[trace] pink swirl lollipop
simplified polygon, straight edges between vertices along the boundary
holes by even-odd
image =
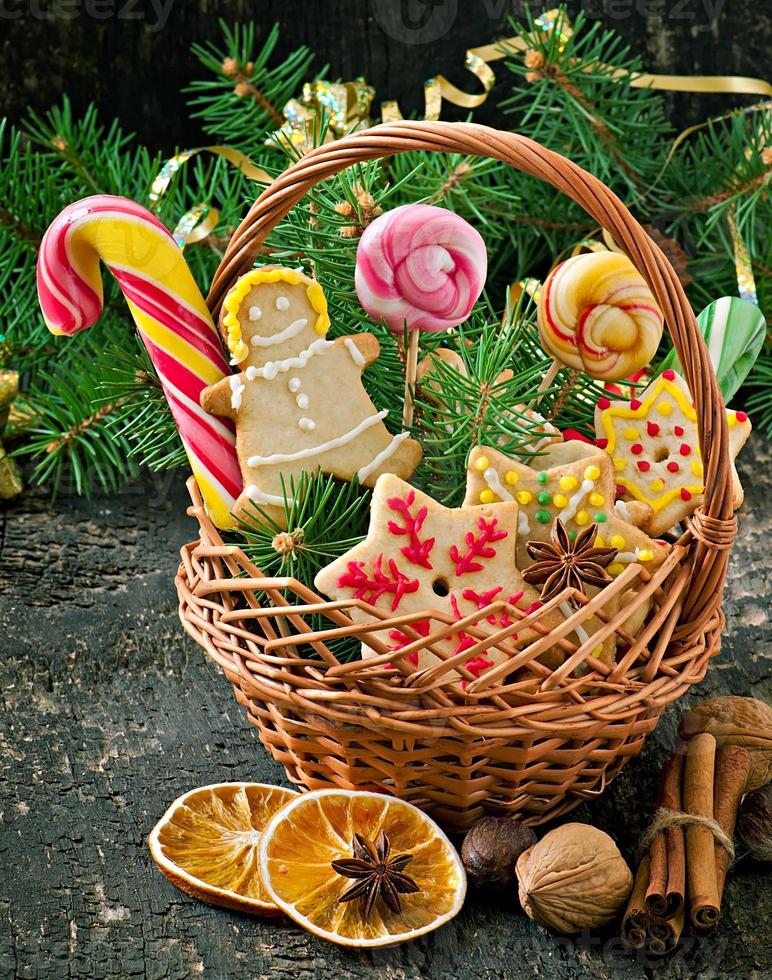
[[[458,325],[468,317],[484,286],[487,269],[487,253],[482,237],[468,222],[449,210],[422,204],[401,206],[380,216],[365,229],[358,246],[355,276],[356,291],[362,306],[373,319],[383,319],[392,332],[401,333],[406,323],[409,330],[442,331]]]
[[[414,204],[400,207],[381,215],[365,229],[358,246],[355,274],[355,286],[361,305],[373,319],[384,320],[391,332],[401,335],[406,325],[410,332],[409,345],[406,354],[406,377],[403,424],[407,430],[413,422],[413,392],[416,378],[419,331],[439,332],[456,326],[468,317],[484,286],[487,270],[487,253],[482,237],[470,224],[453,212],[423,204]]]

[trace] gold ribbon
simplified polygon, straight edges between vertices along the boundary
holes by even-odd
[[[153,180],[149,195],[152,210],[157,213],[160,208],[161,199],[167,191],[174,177],[190,159],[201,153],[209,153],[223,158],[240,171],[250,180],[264,184],[270,183],[272,178],[265,170],[257,166],[243,153],[235,148],[223,145],[197,147],[185,150],[166,160],[163,164]],[[219,219],[219,210],[206,203],[199,203],[183,214],[172,233],[181,250],[190,244],[204,240],[215,228]]]
[[[699,93],[719,93],[766,96],[772,96],[772,84],[762,79],[744,76],[664,75],[643,73],[631,76],[623,69],[615,70],[600,63],[596,68],[607,72],[616,78],[628,78],[632,88],[649,88],[658,90]],[[529,40],[518,35],[466,51],[465,67],[476,75],[483,84],[484,92],[478,95],[463,92],[442,76],[437,76],[442,97],[453,104],[465,108],[476,108],[484,103],[495,82],[495,75],[489,64],[516,52],[525,52],[529,47]],[[558,27],[560,31],[559,50],[563,49],[574,32],[571,23],[557,8],[546,12],[534,21],[540,33],[548,35]]]
[[[303,155],[316,145],[317,132],[323,113],[328,123],[328,128],[324,137],[325,144],[356,129],[366,129],[372,124],[368,114],[376,91],[361,78],[352,81],[343,83],[320,80],[304,84],[301,97],[288,100],[283,109],[285,123],[266,140],[266,145],[276,146],[277,142],[292,147]]]
[[[13,498],[22,492],[23,486],[19,469],[15,461],[7,453],[6,449],[0,440],[0,499],[4,500]],[[13,370],[1,369],[0,374],[0,435],[7,434],[6,429],[12,407],[19,393],[19,373]]]

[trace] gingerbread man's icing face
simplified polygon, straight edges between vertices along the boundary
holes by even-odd
[[[329,324],[325,300],[320,285],[307,279],[302,273],[284,269],[263,270],[258,283],[250,284],[249,277],[244,277],[229,295],[223,310],[223,325],[234,361],[240,369],[270,380],[280,373],[282,363],[292,358],[307,363],[314,354],[325,349],[325,337]]]

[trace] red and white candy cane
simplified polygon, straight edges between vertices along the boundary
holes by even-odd
[[[231,423],[209,415],[198,404],[202,389],[231,374],[217,331],[204,300],[178,246],[167,229],[147,209],[125,198],[97,194],[66,207],[48,228],[41,245],[37,268],[38,298],[50,332],[70,336],[97,323],[103,309],[103,290],[99,261],[103,260],[119,283],[139,333],[158,374],[210,516],[221,529],[232,525],[231,509],[243,486],[235,448],[235,434]]]

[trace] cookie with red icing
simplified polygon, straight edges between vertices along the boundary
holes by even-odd
[[[316,575],[315,588],[334,599],[357,598],[391,616],[434,610],[457,622],[503,599],[524,614],[538,606],[539,593],[524,582],[515,564],[518,516],[518,503],[510,502],[478,507],[447,508],[392,474],[381,475],[373,493],[369,531],[365,539]],[[472,652],[462,663],[474,677],[506,657],[499,649]],[[513,608],[493,610],[473,625],[487,633],[512,625],[518,617]],[[475,646],[477,640],[462,629],[435,643],[440,651],[453,656]],[[378,631],[375,635],[391,650],[397,651],[414,641],[408,633],[397,628]],[[430,616],[412,623],[412,628],[422,637],[441,630],[443,622]],[[419,670],[428,667],[438,659],[427,649],[408,656]],[[522,648],[535,638],[533,631],[525,629],[507,642]],[[372,615],[355,607],[350,614],[359,621],[372,619]],[[562,620],[557,614],[548,614],[543,624],[550,629]],[[363,656],[373,656],[375,651],[364,644]],[[551,659],[549,653],[543,662],[560,663],[563,656]]]
[[[643,526],[648,533],[655,536],[666,532],[696,510],[704,502],[704,470],[698,437],[696,414],[691,396],[684,379],[674,371],[666,370],[637,398],[627,401],[612,401],[602,397],[598,402],[595,413],[597,445],[610,454],[616,471],[616,482],[629,496],[651,507],[651,516]],[[735,457],[750,435],[751,424],[745,412],[726,410],[729,429],[729,447],[734,506],[739,507],[743,499],[743,492],[734,464]]]

